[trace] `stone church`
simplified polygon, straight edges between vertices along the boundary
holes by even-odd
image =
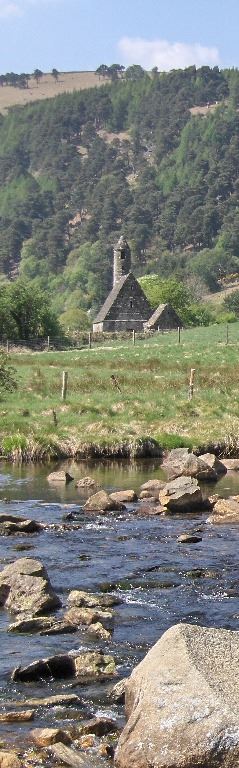
[[[128,332],[134,330],[138,332],[154,330],[170,330],[182,326],[181,320],[172,307],[168,304],[161,305],[152,313],[152,309],[142,289],[131,271],[131,254],[129,246],[126,240],[122,235],[114,248],[113,275],[113,287],[93,323],[93,332],[120,332],[124,331]]]
[[[152,310],[144,293],[131,271],[131,254],[129,246],[125,238],[122,235],[114,248],[113,279],[113,287],[97,316],[93,324],[93,332],[100,332],[105,331],[109,332],[136,331],[143,331],[144,323],[149,319],[152,314]]]

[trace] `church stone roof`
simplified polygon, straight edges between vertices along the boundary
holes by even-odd
[[[99,323],[104,321],[113,305],[126,281],[131,273],[125,275],[119,280],[115,284],[113,288],[108,295],[105,301],[95,319],[93,323]]]
[[[166,303],[167,304],[160,304],[149,319],[146,324],[148,329],[149,328],[154,327],[162,317],[165,312],[165,311],[169,314],[171,319],[175,322],[175,327],[178,326],[176,327],[182,326],[182,322],[180,318],[176,312],[170,304]]]

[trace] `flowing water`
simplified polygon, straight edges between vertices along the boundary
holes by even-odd
[[[0,696],[2,705],[12,702],[14,709],[20,701],[25,709],[29,699],[61,693],[77,693],[89,713],[110,713],[122,720],[123,709],[110,703],[109,693],[112,683],[71,688],[72,680],[17,684],[10,679],[13,668],[46,656],[80,649],[103,650],[114,655],[120,677],[127,676],[149,649],[169,627],[178,622],[186,622],[208,626],[238,629],[239,607],[239,582],[238,565],[239,525],[210,526],[206,522],[207,514],[167,517],[141,517],[135,505],[128,505],[126,512],[101,516],[85,515],[81,508],[85,499],[72,481],[68,486],[50,485],[47,480],[48,472],[60,467],[38,466],[12,466],[2,463],[0,471],[0,512],[6,511],[58,526],[34,535],[17,535],[0,538],[0,568],[20,557],[39,558],[45,565],[54,588],[61,598],[64,611],[69,590],[76,589],[99,591],[110,591],[122,597],[122,603],[115,607],[114,633],[110,641],[94,640],[83,630],[71,635],[44,636],[7,634],[8,623],[15,619],[4,610],[0,610],[0,634],[1,650],[0,673]],[[162,476],[159,463],[150,461],[130,464],[113,462],[102,464],[60,464],[74,475],[75,480],[88,474],[107,490],[132,488],[136,490],[148,479]],[[33,727],[69,724],[82,716],[82,711],[59,707],[47,709],[39,707]],[[9,742],[27,743],[27,734],[33,724],[12,725],[1,724],[2,736]],[[209,490],[224,496],[239,493],[239,473],[225,476]],[[181,532],[200,529],[202,541],[196,544],[179,544],[177,538]],[[72,521],[68,516],[73,511]]]

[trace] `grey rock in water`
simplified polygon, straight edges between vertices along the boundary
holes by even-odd
[[[54,656],[41,659],[35,661],[25,667],[19,667],[15,668],[10,678],[15,681],[28,682],[42,679],[46,680],[50,678],[57,679],[61,679],[73,677],[89,678],[94,679],[102,675],[110,675],[115,674],[115,663],[113,657],[105,655],[101,652],[87,651],[74,656],[69,654],[59,654]]]
[[[125,703],[125,689],[126,691],[127,678],[123,678],[118,682],[116,684],[112,689],[110,693],[110,697],[114,703],[115,702],[121,704]]]
[[[72,481],[73,481],[74,478],[66,471],[58,471],[49,474],[47,480],[48,478],[48,482],[57,483],[62,483],[67,484]]]
[[[53,755],[59,760],[72,768],[92,768],[96,768],[96,763],[92,761],[91,757],[85,756],[81,753],[61,743],[58,743],[51,746],[50,749]]]
[[[30,558],[20,558],[11,564],[5,567],[0,574],[0,604],[6,608],[12,613],[19,614],[31,614],[31,616],[37,616],[61,606],[61,602],[53,589],[46,571],[41,562]]]
[[[224,466],[227,471],[239,471],[239,458],[235,458],[233,459],[222,459],[221,462]]]
[[[219,525],[239,523],[239,495],[234,497],[230,497],[227,499],[218,499],[215,504],[213,508],[213,513],[207,518],[207,522],[213,524]]]
[[[124,490],[120,491],[114,492],[110,494],[110,498],[113,502],[117,502],[125,504],[129,503],[136,502],[138,497],[137,496],[136,492],[133,490]]]
[[[58,742],[60,742],[67,745],[71,744],[72,740],[67,732],[59,728],[36,728],[30,732],[30,736],[33,741],[37,746],[42,747],[47,747]]]
[[[64,620],[68,623],[71,623],[78,626],[83,625],[89,625],[94,623],[99,622],[107,629],[112,628],[113,622],[113,614],[108,611],[103,611],[99,609],[95,608],[77,607],[76,606],[69,609],[64,616]]]
[[[0,768],[23,768],[23,764],[18,758],[18,757],[15,752],[6,750],[0,749]]]
[[[39,521],[32,520],[16,515],[1,513],[0,516],[0,535],[3,534],[8,535],[16,533],[37,533],[44,529],[44,524],[37,522]]]
[[[102,716],[100,717],[96,717],[89,720],[80,725],[78,729],[78,734],[81,735],[94,734],[100,738],[101,737],[106,735],[110,733],[116,733],[118,729],[116,721],[111,718]]]
[[[98,483],[92,478],[87,476],[83,478],[82,478],[76,482],[76,487],[78,488],[87,489],[96,488],[98,487]]]
[[[126,713],[128,721],[119,740],[115,758],[115,768],[208,768],[235,768],[239,763],[239,689],[238,676],[239,654],[239,633],[220,629],[212,629],[184,624],[170,628],[134,670],[126,685]]]
[[[87,512],[96,512],[98,513],[110,511],[120,511],[125,509],[125,506],[121,503],[112,500],[112,498],[105,491],[101,490],[89,498],[83,508]]]
[[[10,723],[19,722],[28,722],[32,720],[33,720],[35,714],[35,710],[31,709],[30,710],[14,711],[0,713],[0,722]]]
[[[71,606],[75,606],[79,607],[83,606],[91,608],[100,606],[101,607],[110,607],[122,603],[122,599],[116,596],[109,594],[102,594],[92,593],[86,592],[82,590],[74,590],[69,593],[68,602]]]
[[[177,541],[180,543],[198,543],[202,541],[202,537],[197,534],[191,533],[184,533],[180,535],[179,534]]]
[[[210,453],[206,453],[201,455],[200,458],[209,466],[216,472],[217,476],[219,476],[226,473],[227,469],[227,468],[224,461],[220,461],[215,454]]]
[[[189,512],[197,510],[207,505],[204,499],[203,501],[202,493],[197,480],[189,477],[181,476],[170,482],[169,482],[159,494],[159,498],[161,505],[165,507],[170,513]]]

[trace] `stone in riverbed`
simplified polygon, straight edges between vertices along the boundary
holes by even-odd
[[[49,474],[47,480],[48,478],[48,482],[69,484],[67,483],[72,482],[74,478],[66,471],[57,471],[59,472],[54,472]]]
[[[4,513],[0,513],[0,534],[8,534],[20,532],[27,533],[37,533],[45,528],[44,524],[40,523],[37,521],[28,519],[21,516]]]
[[[105,640],[109,639],[111,636],[111,632],[104,627],[103,626],[101,622],[96,622],[88,626],[88,633],[89,633],[97,637],[99,637]]]
[[[93,734],[99,737],[99,738],[106,735],[110,733],[116,733],[118,730],[118,728],[115,720],[105,717],[95,717],[85,722],[79,727],[78,731],[79,735]]]
[[[111,675],[115,674],[115,663],[112,656],[106,656],[100,652],[87,652],[83,652],[75,656],[68,654],[61,654],[37,660],[26,667],[19,667],[15,668],[10,678],[15,681],[28,682],[42,679],[46,680],[50,678],[57,679],[76,677],[89,678],[94,679],[102,675]]]
[[[0,768],[22,768],[23,764],[22,763],[18,758],[15,752],[0,749]]]
[[[65,613],[64,619],[67,623],[71,623],[77,626],[84,625],[90,625],[95,623],[99,621],[107,629],[112,628],[113,622],[113,615],[111,612],[98,610],[94,608],[78,607],[72,607]]]
[[[201,455],[200,458],[209,466],[216,472],[217,476],[221,475],[226,473],[227,469],[224,461],[220,461],[215,454],[210,453],[206,453]]]
[[[207,518],[207,522],[213,524],[224,524],[239,523],[239,497],[230,497],[227,499],[218,499],[215,504],[213,509],[213,513]]]
[[[59,743],[52,745],[50,749],[53,755],[59,760],[72,768],[91,768],[96,768],[95,760],[93,763],[88,754],[86,757],[79,752],[59,742]]]
[[[21,558],[4,568],[0,575],[0,604],[6,608],[12,613],[18,614],[25,613],[29,613],[33,616],[41,615],[45,611],[49,611],[61,607],[61,602],[52,587],[46,571],[40,561],[35,560],[28,558]]]
[[[239,650],[239,633],[221,629],[210,629],[192,625],[182,624],[170,628],[134,670],[126,686],[126,711],[128,722],[119,740],[115,758],[116,768],[184,768],[216,768],[220,766],[227,768],[236,768],[239,760],[239,693],[238,672]]]
[[[47,747],[58,742],[68,745],[72,744],[72,740],[67,732],[61,729],[53,728],[36,728],[30,732],[30,735],[35,744],[40,747]]]
[[[35,714],[35,710],[31,709],[32,710],[18,711],[13,711],[2,713],[0,713],[0,722],[10,723],[17,722],[28,722],[32,720],[33,720]]]
[[[110,699],[112,699],[112,701],[117,703],[122,704],[125,702],[125,693],[127,681],[127,678],[123,678],[123,679],[116,683],[116,684],[112,689],[110,693]]]
[[[87,477],[82,478],[76,482],[76,487],[79,488],[86,489],[86,490],[90,488],[95,488],[99,487],[98,484],[93,478],[89,477],[85,476]]]
[[[140,490],[140,494],[139,498],[147,498],[152,497],[158,500],[159,492],[164,488],[165,484],[166,483],[162,481],[155,478],[148,481],[141,485]]]
[[[197,480],[187,477],[181,476],[165,485],[164,489],[159,493],[159,499],[162,506],[164,506],[169,513],[192,512],[201,508],[201,509],[207,505],[203,497]]]
[[[115,502],[115,501],[121,503],[129,503],[136,502],[138,497],[137,496],[136,492],[133,490],[124,490],[120,491],[114,492],[110,494],[110,499]]]
[[[239,471],[239,458],[234,458],[236,459],[222,459],[221,463],[223,464],[227,471]]]
[[[68,602],[71,606],[75,606],[79,607],[83,606],[91,608],[92,607],[110,607],[122,603],[122,599],[117,596],[106,594],[89,593],[81,590],[74,590],[69,593]]]
[[[180,535],[179,535],[177,539],[178,542],[181,543],[198,543],[202,541],[202,537],[197,534],[189,533],[184,533]]]
[[[76,706],[82,704],[81,699],[75,694],[57,694],[49,697],[33,699],[29,699],[25,702],[28,706],[39,707],[50,707],[61,706],[65,707],[70,706]]]
[[[112,500],[112,498],[104,491],[102,490],[97,493],[91,496],[87,501],[83,508],[87,512],[93,512],[102,513],[110,511],[121,511],[125,509],[125,506],[121,503]]]

